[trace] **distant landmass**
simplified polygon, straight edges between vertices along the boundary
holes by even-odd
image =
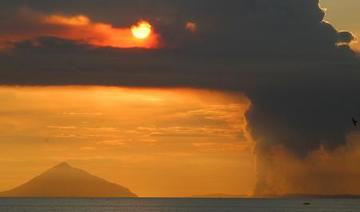
[[[231,199],[232,198],[248,198],[248,196],[242,195],[227,194],[219,193],[214,193],[216,194],[211,194],[197,195],[191,196],[194,198],[221,198],[219,199],[225,198],[223,199],[227,198]]]
[[[61,163],[40,175],[20,186],[8,191],[0,193],[0,197],[99,197],[111,197],[128,198],[137,197],[137,195],[133,193],[128,189],[124,187],[107,181],[101,178],[92,175],[85,171],[73,167],[66,163]]]
[[[228,199],[226,198],[232,199],[236,199],[241,198],[239,199],[253,198],[276,199],[305,199],[311,198],[318,199],[360,199],[360,195],[342,194],[337,194],[339,195],[333,194],[294,194],[274,195],[266,195],[268,196],[258,195],[252,196],[240,195],[226,194],[218,193],[220,194],[216,194],[196,195],[192,196],[192,198],[207,198],[212,199],[210,198],[219,199]]]
[[[280,196],[277,197],[288,198],[315,198],[319,199],[323,198],[328,199],[330,198],[335,199],[359,199],[360,197],[360,195],[354,194],[288,194]]]

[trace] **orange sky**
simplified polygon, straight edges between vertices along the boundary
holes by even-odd
[[[356,37],[358,37],[357,41],[351,44],[352,48],[360,52],[360,44],[359,40],[360,32],[360,24],[358,20],[360,20],[360,13],[358,12],[360,8],[360,1],[356,0],[343,0],[340,5],[338,0],[321,0],[321,6],[326,9],[326,20],[332,23],[339,30],[351,31]]]
[[[131,30],[132,26],[116,27],[109,23],[93,22],[90,17],[83,15],[66,16],[59,14],[53,14],[45,15],[29,10],[21,10],[19,13],[19,19],[24,19],[23,22],[30,22],[34,29],[30,31],[18,33],[19,32],[9,32],[3,33],[0,37],[0,47],[4,47],[9,42],[16,42],[29,39],[30,40],[43,36],[53,36],[64,39],[76,41],[95,46],[102,47],[127,48],[157,48],[159,45],[159,37],[154,29],[152,29],[151,34],[143,40],[135,37]],[[137,23],[132,23],[136,26]]]
[[[9,189],[21,184],[57,164],[64,161],[111,181],[128,187],[141,197],[179,197],[212,194],[252,195],[255,190],[258,170],[267,173],[261,179],[266,180],[270,190],[264,189],[265,194],[310,193],[317,194],[358,194],[360,170],[357,165],[360,160],[359,133],[349,134],[348,143],[332,151],[322,148],[311,153],[303,159],[299,159],[281,146],[275,146],[263,156],[261,152],[256,153],[261,166],[256,167],[254,151],[255,144],[248,130],[245,114],[250,109],[250,100],[241,94],[228,94],[210,91],[189,89],[151,89],[103,87],[0,87],[0,161],[1,171],[0,191]],[[329,183],[334,186],[328,188]]]
[[[254,190],[255,176],[255,168],[253,152],[253,144],[246,130],[246,121],[244,115],[249,107],[249,100],[241,95],[236,96],[207,91],[180,89],[175,90],[137,89],[94,87],[0,87],[1,106],[0,131],[1,136],[0,151],[1,177],[0,190],[5,190],[24,182],[61,161],[67,161],[94,174],[128,187],[140,196],[186,196],[217,193],[236,194],[249,194]]]

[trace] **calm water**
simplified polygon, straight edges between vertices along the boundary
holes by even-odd
[[[0,212],[113,212],[117,211],[126,212],[212,212],[230,212],[234,211],[255,212],[305,212],[309,211],[314,212],[360,212],[360,199],[328,199],[302,200],[288,199],[278,200],[270,199],[266,200],[260,199],[0,199]],[[311,203],[310,205],[304,205],[305,201]]]

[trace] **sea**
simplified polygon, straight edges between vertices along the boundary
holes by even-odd
[[[360,199],[189,199],[149,198],[127,199],[31,199],[7,198],[5,199],[0,199],[0,212],[236,212],[325,212],[360,212]]]

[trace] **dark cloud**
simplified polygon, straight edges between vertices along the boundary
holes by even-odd
[[[356,39],[353,34],[349,33],[351,32],[341,31],[343,32],[339,32],[338,35],[338,43],[350,43],[352,41]]]
[[[321,147],[332,149],[346,143],[346,135],[352,130],[351,121],[352,116],[360,117],[360,101],[359,97],[360,64],[347,44],[355,38],[350,32],[339,32],[329,23],[323,22],[324,14],[316,0],[230,0],[226,1],[202,0],[104,1],[89,0],[85,1],[19,1],[13,0],[2,3],[5,8],[1,16],[12,16],[5,11],[15,11],[22,7],[27,7],[43,13],[85,14],[99,21],[104,21],[125,27],[140,18],[147,18],[155,24],[157,30],[162,37],[164,48],[155,50],[99,48],[56,37],[43,37],[14,44],[13,48],[0,56],[0,84],[19,85],[108,85],[172,87],[176,86],[197,87],[245,92],[252,101],[252,108],[248,115],[251,129],[258,143],[258,152],[263,160],[272,160],[271,155],[266,153],[274,146],[281,145],[300,158]],[[189,21],[195,22],[199,28],[196,33],[187,32],[184,25]],[[3,20],[0,24],[1,28],[9,23]],[[260,171],[259,176],[267,175]],[[263,184],[260,178],[259,185]]]

